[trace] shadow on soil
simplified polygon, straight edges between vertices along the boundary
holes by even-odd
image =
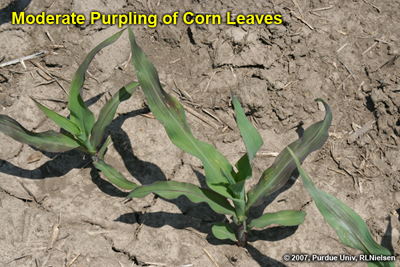
[[[394,256],[394,249],[392,245],[392,237],[391,239],[392,233],[392,222],[390,216],[389,219],[389,223],[384,235],[381,241],[381,243],[380,245],[388,249],[392,256],[393,254]]]
[[[144,224],[149,227],[158,228],[168,225],[177,229],[185,229],[190,227],[200,232],[207,234],[206,240],[213,245],[236,245],[233,241],[227,240],[220,240],[214,237],[212,233],[212,227],[215,223],[220,222],[228,223],[226,217],[213,211],[207,204],[203,203],[197,204],[190,202],[186,197],[182,196],[173,200],[162,199],[165,201],[175,204],[181,210],[182,214],[175,214],[163,212],[146,213],[142,215],[139,211],[122,215],[115,221],[131,224],[135,223]],[[279,226],[260,230],[252,230],[249,234],[249,242],[254,242],[258,240],[263,240],[273,242],[284,239],[294,234],[298,228],[298,226],[289,227]],[[259,218],[264,212],[266,207],[276,199],[278,195],[287,190],[295,183],[290,179],[281,189],[268,196],[262,204],[256,207],[251,208],[250,213],[250,218]],[[260,266],[287,266],[282,263],[265,255],[248,243],[246,248],[254,260],[258,262]],[[208,188],[204,175],[197,171],[192,167],[194,173],[199,181],[201,187]],[[300,123],[296,131],[300,138],[305,132]],[[296,170],[293,174],[296,180],[299,175]],[[231,225],[234,230],[235,225]]]
[[[30,4],[32,0],[14,0],[7,6],[2,9],[0,9],[0,26],[3,24],[10,22],[12,19],[12,12],[16,12],[17,14],[24,11],[29,5]]]
[[[158,212],[141,214],[141,212],[136,212],[124,214],[117,218],[115,221],[131,224],[137,223],[144,224],[149,227],[158,228],[168,225],[176,229],[181,229],[192,228],[200,232],[207,234],[206,240],[213,245],[236,245],[233,241],[227,240],[220,240],[214,237],[212,233],[212,227],[215,223],[220,222],[228,223],[226,217],[213,211],[206,203],[202,203],[196,204],[189,201],[184,195],[176,199],[172,200],[163,199],[163,200],[174,204],[181,210],[182,214],[176,214],[164,212]],[[258,240],[263,240],[273,242],[284,239],[294,234],[298,228],[297,226],[291,227],[278,226],[260,230],[252,230],[249,234],[249,242],[254,242]],[[260,266],[287,266],[280,262],[265,255],[249,243],[246,248],[254,260],[258,262]],[[281,193],[289,189],[294,183],[290,180],[286,185],[276,192],[271,195],[260,205],[252,209],[250,212],[251,217],[257,218],[261,216],[267,206]],[[204,175],[193,169],[193,171],[197,177],[202,187],[207,187]],[[236,226],[230,225],[234,228]]]
[[[92,180],[102,192],[112,196],[122,197],[126,197],[128,193],[121,191],[107,180],[100,178],[99,172],[95,169],[89,156],[79,150],[75,149],[70,151],[62,153],[53,153],[42,151],[45,156],[53,159],[33,170],[27,170],[19,167],[7,161],[0,160],[0,173],[3,173],[23,178],[33,179],[37,180],[64,176],[73,169],[78,168],[91,168],[91,176]],[[131,142],[127,134],[120,128],[125,120],[129,119],[141,114],[148,113],[148,109],[142,109],[129,112],[114,119],[106,129],[104,137],[110,135],[116,149],[123,159],[125,165],[130,174],[134,177],[141,183],[150,183],[161,180],[166,180],[165,176],[159,167],[152,163],[143,161],[137,158],[132,150]],[[98,99],[97,96],[86,102],[89,107],[94,99]]]

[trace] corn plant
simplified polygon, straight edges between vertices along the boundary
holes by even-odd
[[[86,153],[91,157],[96,168],[103,172],[106,177],[114,184],[125,189],[134,189],[137,185],[127,180],[114,168],[104,162],[104,154],[111,140],[110,137],[105,141],[102,147],[98,149],[99,144],[102,140],[106,127],[112,120],[120,103],[130,98],[139,83],[134,82],[129,83],[120,89],[102,108],[96,122],[94,114],[89,109],[83,100],[82,93],[86,70],[94,57],[101,49],[113,43],[119,38],[123,31],[122,30],[104,41],[94,48],[87,56],[76,72],[71,83],[69,94],[68,108],[70,112],[70,119],[66,118],[47,108],[33,99],[33,100],[42,111],[59,126],[69,133],[57,132],[52,130],[40,133],[31,132],[26,129],[15,120],[5,115],[0,115],[0,131],[18,141],[48,152],[64,152],[76,148]]]
[[[390,259],[391,254],[388,250],[375,242],[370,233],[367,225],[359,215],[349,207],[341,201],[333,196],[321,190],[316,188],[311,179],[304,171],[301,166],[299,160],[293,151],[289,147],[289,152],[294,159],[306,189],[310,194],[314,200],[317,207],[328,223],[334,228],[343,244],[349,247],[361,250],[366,255],[371,255],[368,265],[370,267],[376,266],[387,267],[394,267],[394,263]],[[379,258],[373,256],[388,256],[384,261],[374,260]]]
[[[194,203],[206,202],[215,212],[231,216],[236,226],[234,231],[229,225],[222,223],[215,224],[212,229],[213,234],[219,239],[230,239],[240,246],[246,246],[249,231],[254,227],[265,227],[271,224],[278,224],[286,226],[300,225],[304,220],[306,213],[302,211],[285,210],[274,213],[267,213],[258,218],[251,220],[249,216],[250,208],[263,203],[265,198],[285,185],[296,165],[287,148],[280,153],[271,167],[264,172],[257,185],[246,194],[245,189],[245,183],[252,175],[251,163],[256,153],[263,143],[261,137],[255,128],[248,120],[236,96],[232,92],[232,99],[236,115],[236,120],[247,150],[235,165],[237,172],[226,158],[211,145],[195,139],[186,120],[184,110],[177,100],[163,90],[156,69],[141,49],[136,43],[134,33],[128,28],[132,51],[132,57],[139,81],[153,114],[162,124],[172,142],[178,147],[184,151],[199,158],[203,163],[206,176],[206,182],[209,188],[201,188],[193,184],[173,181],[159,181],[149,185],[143,185],[133,190],[128,197],[141,198],[153,192],[167,199],[173,199],[183,195]],[[326,113],[324,120],[316,123],[306,129],[302,137],[288,146],[294,151],[302,161],[312,152],[322,147],[328,136],[327,132],[332,120],[332,114],[328,106],[324,101],[319,99],[325,105]]]

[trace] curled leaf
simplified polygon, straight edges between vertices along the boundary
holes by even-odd
[[[102,49],[107,46],[115,42],[119,38],[123,31],[122,30],[104,41],[94,48],[87,56],[84,61],[79,67],[75,74],[71,83],[69,95],[68,109],[70,110],[71,116],[70,114],[71,121],[77,125],[82,131],[85,137],[82,139],[88,138],[94,124],[95,120],[94,114],[90,111],[84,102],[82,98],[82,90],[85,79],[86,70],[96,54]]]
[[[332,113],[328,105],[321,99],[317,99],[314,101],[319,101],[323,103],[325,107],[326,113],[324,120],[317,122],[306,129],[302,137],[288,146],[280,153],[271,167],[264,172],[257,185],[248,192],[248,196],[247,211],[251,206],[255,206],[261,204],[267,196],[278,190],[286,184],[289,179],[291,174],[295,170],[296,165],[288,150],[289,147],[298,157],[301,162],[312,152],[322,147],[328,138],[328,130],[332,120]]]
[[[178,147],[184,151],[199,158],[202,162],[205,170],[207,184],[211,189],[228,198],[232,198],[228,186],[230,183],[221,171],[221,169],[235,177],[235,173],[232,166],[224,156],[215,149],[212,145],[196,140],[191,131],[186,119],[183,107],[177,100],[163,90],[159,80],[158,73],[153,65],[136,42],[132,30],[128,27],[130,42],[131,42],[132,58],[137,74],[138,79],[143,90],[150,108],[157,120],[164,126],[167,133],[173,143]]]

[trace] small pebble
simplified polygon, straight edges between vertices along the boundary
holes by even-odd
[[[28,157],[27,162],[28,164],[39,161],[41,159],[42,155],[43,154],[39,151],[36,151],[34,152]]]

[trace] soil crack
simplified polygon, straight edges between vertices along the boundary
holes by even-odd
[[[124,250],[123,250],[116,248],[113,244],[112,249],[113,251],[117,253],[121,253],[128,257],[129,259],[130,260],[134,262],[132,263],[136,263],[134,264],[139,266],[141,265],[138,260],[136,256],[132,255],[128,252]]]

